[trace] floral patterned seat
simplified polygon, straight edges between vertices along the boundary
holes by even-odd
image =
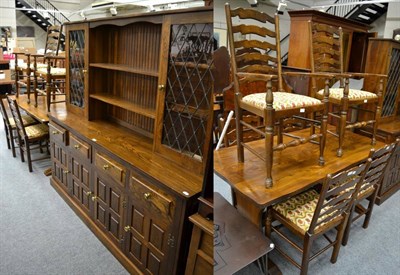
[[[319,194],[315,190],[311,189],[311,190],[300,194],[291,198],[286,201],[273,206],[273,209],[283,216],[301,231],[301,232],[306,233],[309,229],[319,198]],[[326,216],[335,214],[335,211],[327,215],[323,215],[319,218],[320,222],[328,217]],[[326,224],[322,223],[316,227],[316,230]],[[342,217],[337,217],[335,221],[340,219]],[[325,208],[324,211],[331,209],[329,208]]]
[[[274,98],[273,103],[273,107],[276,111],[283,110],[292,109],[290,108],[296,109],[300,107],[318,106],[318,105],[322,104],[321,100],[306,96],[302,95],[284,92],[274,92],[273,95]],[[265,98],[267,93],[254,93],[256,94],[251,94],[244,97],[242,99],[243,102],[254,106],[258,108],[264,109],[266,106],[266,102]]]
[[[374,93],[369,92],[361,90],[353,89],[349,89],[349,92],[348,97],[350,101],[353,100],[362,100],[375,99],[379,97]],[[343,96],[343,88],[331,88],[330,90],[329,97],[335,99],[340,100]],[[322,98],[324,90],[320,90],[319,92],[318,90],[318,98]]]

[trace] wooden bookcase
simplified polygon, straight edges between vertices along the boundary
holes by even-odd
[[[211,139],[213,104],[212,52],[214,44],[213,39],[212,8],[200,8],[97,19],[66,24],[67,88],[67,115],[50,115],[50,136],[53,167],[51,184],[89,227],[131,273],[162,274],[183,274],[190,240],[191,226],[188,217],[197,210],[197,199],[201,192]]]

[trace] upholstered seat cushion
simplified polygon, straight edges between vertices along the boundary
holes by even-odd
[[[27,63],[21,63],[17,65],[19,66],[18,67],[22,69],[27,69],[28,66]],[[47,68],[47,64],[39,63],[37,63],[37,69],[42,68]],[[32,62],[30,65],[31,70],[32,69],[34,69],[34,65]]]
[[[321,100],[306,96],[297,94],[282,92],[273,92],[273,107],[276,111],[290,109],[305,107],[316,106],[322,104]],[[252,105],[263,110],[266,106],[266,93],[256,93],[252,94],[246,96],[242,98],[242,101],[250,105]]]
[[[30,125],[35,124],[38,122],[30,116],[28,115],[21,115],[21,116],[23,123],[24,126],[28,126]],[[15,123],[14,118],[10,117],[12,118],[9,118],[9,122],[11,127],[14,128],[16,127]]]
[[[25,130],[28,137],[30,139],[38,138],[49,134],[49,129],[47,125],[43,124],[37,124],[31,126],[25,127]]]
[[[291,198],[286,201],[273,206],[274,210],[284,217],[302,232],[305,233],[307,232],[310,226],[319,198],[319,193],[312,189]],[[322,213],[327,211],[331,208],[327,206],[323,208],[320,216],[318,220],[322,221],[329,216],[333,215],[336,211],[331,212],[327,216]],[[316,230],[320,227],[326,223],[322,223],[315,228]]]
[[[375,99],[378,96],[374,93],[373,93],[361,90],[353,89],[349,89],[349,94],[348,96],[349,100]],[[329,91],[329,97],[332,98],[340,100],[343,96],[343,88],[330,88]],[[323,96],[324,90],[319,90],[321,91],[318,91],[319,96]]]
[[[65,75],[66,73],[66,69],[64,68],[51,67],[51,72],[50,70],[51,75]],[[47,74],[47,68],[40,68],[36,71],[39,73],[44,75]]]

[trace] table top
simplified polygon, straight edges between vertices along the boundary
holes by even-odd
[[[22,109],[37,120],[43,123],[49,123],[49,113],[47,112],[46,99],[44,96],[38,96],[38,105],[36,108],[34,105],[34,97],[35,96],[31,95],[31,101],[28,105],[27,99],[27,95],[19,95],[19,97],[11,96],[16,99],[19,106]],[[62,117],[66,115],[66,106],[65,102],[61,102],[63,103],[58,103],[50,104],[50,113],[58,117]]]
[[[230,204],[218,193],[214,193],[214,274],[233,274],[254,261],[272,250],[273,246],[268,238],[264,236],[262,232],[254,225],[250,223]]]
[[[266,171],[264,162],[254,155],[245,149],[245,159],[244,163],[237,162],[237,150],[236,146],[221,149],[214,152],[214,169],[215,173],[229,183],[235,191],[244,197],[258,208],[263,209],[269,206],[301,192],[318,183],[323,181],[327,174],[338,172],[364,160],[368,157],[370,149],[383,147],[385,144],[381,142],[377,142],[375,146],[370,145],[372,139],[350,132],[346,132],[343,150],[343,157],[336,157],[336,150],[338,143],[338,139],[328,133],[324,155],[325,159],[325,166],[318,166],[319,146],[315,144],[308,143],[300,146],[288,148],[279,152],[275,152],[272,171],[273,187],[269,189],[265,188]],[[264,151],[264,140],[258,140],[249,143],[259,152]],[[309,128],[298,132],[299,135],[309,133]]]

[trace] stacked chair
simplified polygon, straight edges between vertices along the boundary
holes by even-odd
[[[16,95],[18,98],[21,90],[21,87],[25,87],[28,99],[28,103],[30,103],[30,95],[33,87],[34,71],[35,71],[34,66],[32,55],[36,53],[33,48],[31,49],[20,49],[14,52],[15,60],[15,89]],[[39,67],[45,67],[45,64],[40,64],[40,63],[36,65]],[[24,62],[18,62],[19,60]]]
[[[66,75],[65,62],[65,56],[59,56],[60,42],[62,31],[62,26],[50,26],[48,29],[45,50],[44,54],[42,55],[37,54],[33,55],[34,73],[34,87],[35,107],[38,103],[38,95],[46,96],[46,105],[49,112],[51,103],[65,102],[65,81]],[[59,96],[64,96],[64,100],[58,100],[57,94]]]
[[[324,165],[324,152],[327,127],[328,103],[329,92],[328,88],[329,80],[332,76],[327,73],[319,74],[307,74],[310,76],[328,78],[323,101],[318,99],[284,90],[283,86],[280,47],[279,16],[272,17],[256,10],[239,8],[232,10],[227,3],[225,9],[227,21],[229,44],[230,48],[232,75],[234,83],[237,143],[238,157],[239,162],[244,162],[244,148],[255,154],[265,162],[266,175],[265,184],[268,189],[273,186],[272,174],[273,154],[286,148],[303,144],[310,142],[319,144],[319,164]],[[284,120],[300,119],[321,129],[317,135],[311,131],[308,137],[300,137],[284,132]],[[243,127],[253,130],[265,139],[265,152],[258,152],[243,140]],[[253,82],[265,82],[267,91],[263,93],[255,93],[244,96],[241,91],[241,86]],[[264,132],[243,120],[243,111],[263,118]],[[316,112],[322,114],[319,120],[313,119]],[[272,91],[273,82],[277,84],[277,92]],[[274,135],[277,131],[277,143],[274,147]],[[290,142],[284,143],[283,136],[290,138]],[[240,24],[234,25],[235,20],[240,19]],[[262,26],[254,25],[257,20]]]
[[[33,172],[32,163],[34,161],[45,159],[50,157],[48,145],[49,135],[49,129],[47,125],[40,123],[32,125],[26,126],[24,125],[24,121],[19,109],[19,107],[15,99],[8,97],[8,101],[9,105],[15,124],[15,129],[17,133],[17,138],[20,150],[21,160],[23,163],[25,160],[24,154],[26,153],[28,162],[29,171]],[[31,156],[31,151],[34,149],[40,149],[40,152],[43,153],[43,144],[46,149],[46,155],[43,157],[37,158],[33,160]],[[33,145],[38,145],[37,147],[33,147]]]
[[[333,111],[329,113],[330,118],[336,121],[337,127],[336,132],[327,131],[338,138],[338,143],[337,156],[342,156],[343,152],[343,145],[346,130],[364,127],[368,125],[372,125],[371,143],[376,144],[376,134],[381,114],[383,82],[386,78],[386,75],[373,74],[369,73],[354,73],[345,71],[343,56],[343,33],[341,28],[309,21],[311,53],[311,71],[314,73],[326,72],[334,75],[336,79],[340,80],[340,88],[330,88],[329,93],[329,101],[333,106]],[[371,77],[381,84],[377,86],[377,91],[367,91],[355,89],[351,89],[349,85],[350,79],[356,77]],[[312,92],[311,96],[322,99],[324,96],[324,90],[315,78],[312,81]],[[360,117],[358,110],[363,110],[365,115]],[[365,108],[366,103],[371,104],[372,108]],[[355,110],[354,114],[350,113],[350,110]]]

